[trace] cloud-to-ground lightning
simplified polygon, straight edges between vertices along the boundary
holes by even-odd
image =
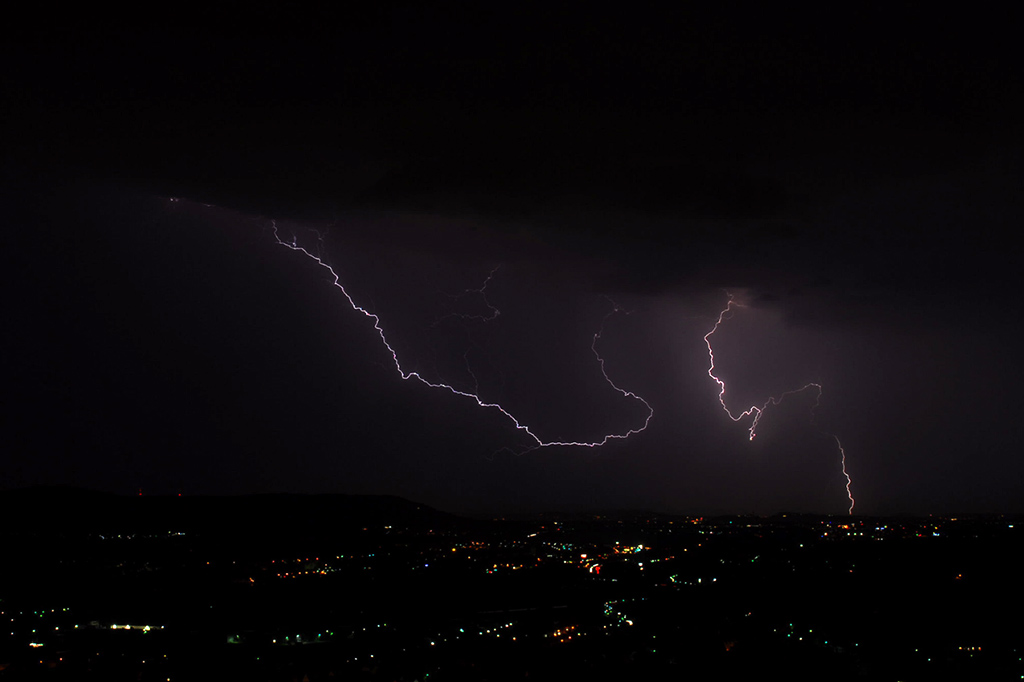
[[[841,455],[841,460],[842,472],[847,481],[845,487],[850,503],[848,511],[851,515],[855,504],[851,489],[852,481],[846,469],[846,458],[845,451],[838,437],[833,434],[833,438],[835,439],[838,449]]]
[[[736,303],[732,294],[728,294],[727,305],[719,314],[714,326],[704,337],[710,361],[708,374],[719,387],[718,399],[723,409],[732,421],[737,422],[748,417],[752,418],[748,431],[749,441],[756,437],[756,429],[767,408],[773,405],[778,406],[787,396],[800,393],[813,388],[817,393],[814,407],[812,409],[812,418],[823,394],[821,383],[810,382],[799,388],[783,392],[779,395],[770,397],[761,406],[753,405],[738,414],[734,414],[727,405],[725,399],[726,383],[715,374],[715,360],[710,338],[720,327],[734,306],[742,307],[740,303]],[[846,469],[846,455],[839,438],[833,434],[826,434],[834,438],[841,457],[842,474],[846,479],[846,490],[850,505],[847,512],[852,514],[855,502],[851,489],[852,481]]]
[[[385,349],[390,353],[396,370],[403,380],[413,379],[432,388],[445,390],[451,393],[474,401],[479,407],[496,410],[512,422],[516,429],[526,434],[533,442],[525,451],[557,446],[594,448],[602,446],[612,440],[625,439],[646,429],[653,415],[653,410],[646,400],[635,393],[621,388],[612,381],[605,370],[605,361],[596,348],[606,320],[621,310],[617,306],[605,317],[600,329],[593,336],[591,348],[599,364],[602,374],[609,385],[623,396],[641,402],[648,412],[642,426],[630,429],[624,433],[612,433],[592,442],[578,441],[544,440],[534,433],[528,425],[522,422],[500,404],[486,401],[475,392],[464,391],[442,382],[433,382],[426,379],[417,372],[403,369],[397,353],[386,338],[379,316],[358,305],[341,283],[338,273],[322,257],[320,252],[314,254],[298,244],[296,240],[284,241],[279,237],[276,224],[272,222],[272,233],[277,244],[304,255],[330,274],[333,286],[339,290],[351,308],[370,319]],[[481,316],[482,321],[497,316],[497,309],[487,303],[492,312],[490,316]],[[482,287],[475,291],[481,294],[493,275],[493,270]]]

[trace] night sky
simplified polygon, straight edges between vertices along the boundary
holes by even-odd
[[[395,6],[294,13],[256,4],[221,12],[176,9],[163,25],[122,29],[124,17],[58,16],[4,39],[2,97],[3,429],[0,488],[65,484],[131,494],[390,493],[457,512],[635,508],[690,513],[806,511],[841,514],[849,507],[834,433],[844,445],[858,514],[1024,512],[1024,463],[1019,446],[1021,363],[1022,85],[1013,17],[966,8],[967,16],[932,17],[915,10],[727,14],[624,6],[610,13],[486,4],[435,9]],[[646,431],[598,448],[539,448],[498,411],[400,377],[368,318],[352,310],[323,267],[275,241],[279,238],[324,256],[356,303],[376,313],[405,370],[501,404],[544,441],[593,441],[643,426],[647,410],[607,385],[591,349],[594,332],[610,380],[644,398],[655,412]],[[733,413],[810,382],[822,384],[821,404],[809,390],[766,410],[754,441],[720,407],[704,341],[731,293],[740,304],[711,339]]]

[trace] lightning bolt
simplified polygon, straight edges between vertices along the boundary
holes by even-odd
[[[752,417],[747,438],[752,441],[755,437],[758,424],[769,406],[779,406],[787,396],[801,393],[809,389],[816,390],[816,399],[811,411],[813,420],[822,395],[822,386],[816,382],[810,382],[799,388],[783,392],[777,397],[770,397],[761,406],[753,405],[738,414],[734,414],[727,405],[725,400],[726,386],[724,381],[715,375],[715,362],[714,353],[710,338],[719,329],[734,306],[743,307],[741,303],[736,303],[732,294],[728,293],[727,305],[720,313],[713,327],[704,337],[710,360],[708,374],[719,387],[718,399],[723,409],[732,421],[737,422],[748,417]],[[846,455],[838,436],[822,432],[834,439],[841,456],[842,473],[846,480],[846,491],[850,504],[847,513],[852,514],[855,503],[851,490],[852,481],[846,469]]]
[[[498,411],[512,423],[516,429],[527,435],[534,442],[524,452],[552,446],[598,448],[613,440],[625,439],[646,429],[653,415],[653,410],[647,401],[633,392],[621,388],[612,381],[605,370],[605,361],[597,349],[607,319],[622,310],[616,305],[603,320],[598,332],[594,334],[591,346],[605,380],[614,389],[625,397],[638,401],[644,405],[648,413],[641,427],[630,429],[624,433],[614,433],[605,435],[599,440],[591,442],[583,441],[545,441],[535,434],[527,424],[523,423],[501,405],[485,401],[475,392],[463,391],[443,382],[431,382],[417,372],[404,370],[396,352],[387,339],[379,316],[358,305],[341,283],[339,275],[322,257],[322,248],[315,255],[299,245],[295,239],[284,241],[279,237],[276,222],[271,221],[273,236],[277,244],[299,253],[311,260],[330,274],[333,286],[339,290],[352,309],[373,321],[374,327],[384,347],[391,355],[395,368],[402,379],[407,381],[413,379],[431,388],[445,390],[452,394],[472,400],[480,407]],[[484,296],[485,304],[493,311],[487,319],[493,319],[499,313],[486,300],[484,289],[494,274],[493,269],[482,287],[472,291]]]
[[[850,502],[848,513],[852,515],[855,502],[851,489],[852,481],[846,469],[846,456],[845,451],[838,437],[833,435],[839,451],[841,455],[841,460],[842,472],[846,480],[846,490],[848,498]]]

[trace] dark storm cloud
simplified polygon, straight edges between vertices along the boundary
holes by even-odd
[[[1006,508],[1013,497],[1012,414],[1019,378],[1018,268],[1010,235],[1020,226],[1020,92],[1013,21],[959,15],[939,24],[900,9],[782,16],[772,11],[725,18],[689,10],[589,12],[551,7],[542,12],[486,6],[444,17],[431,8],[375,8],[312,19],[319,29],[224,32],[165,24],[142,31],[78,28],[20,32],[4,44],[4,178],[22,210],[8,212],[11,268],[27,295],[14,299],[8,359],[19,426],[11,440],[27,483],[55,474],[129,491],[142,479],[166,491],[175,475],[194,490],[337,489],[395,492],[443,506],[610,505],[773,510],[787,505],[844,510],[831,444],[806,422],[808,406],[796,400],[764,423],[764,438],[751,445],[717,405],[703,340],[730,289],[746,306],[715,339],[738,405],[818,377],[827,385],[818,425],[842,432],[866,509]],[[657,414],[646,437],[601,450],[482,458],[516,437],[500,418],[397,379],[367,319],[346,312],[324,273],[272,243],[269,220],[307,245],[325,228],[327,249],[358,297],[383,315],[404,360],[470,387],[465,347],[479,382],[554,433],[635,424],[599,376],[587,345],[613,299],[637,314],[612,318],[600,341],[613,377],[650,398]],[[437,317],[481,303],[456,297],[501,265],[487,293],[502,312],[499,324],[469,329],[432,326]],[[83,201],[60,183],[86,188]]]
[[[991,241],[961,246],[966,216],[951,222],[939,208],[905,219],[907,185],[951,183],[955,192],[935,198],[979,210],[983,185],[1002,181],[1000,170],[977,167],[1014,137],[1022,89],[1011,67],[1013,50],[1000,20],[946,22],[895,9],[846,15],[754,13],[733,17],[687,9],[602,15],[553,6],[540,13],[464,7],[453,13],[407,7],[316,15],[303,33],[180,31],[172,24],[140,31],[60,29],[17,37],[5,47],[14,68],[3,75],[12,102],[7,129],[15,131],[11,172],[49,165],[88,176],[115,177],[161,195],[183,196],[260,215],[327,220],[359,208],[430,217],[419,226],[407,219],[388,238],[430,253],[533,258],[544,248],[588,276],[597,290],[649,293],[722,286],[760,288],[775,298],[796,291],[920,289],[990,277]],[[878,210],[866,214],[857,196],[866,194]],[[463,227],[439,227],[453,217]]]
[[[605,293],[664,294],[705,288],[738,287],[755,290],[763,304],[793,299],[793,319],[809,319],[806,308],[846,309],[853,318],[888,299],[917,298],[916,310],[938,305],[941,298],[970,299],[986,288],[1005,286],[1015,270],[1002,238],[1022,213],[1014,188],[1014,162],[987,137],[966,148],[951,136],[920,136],[905,145],[900,131],[880,126],[858,151],[837,161],[832,151],[846,140],[834,139],[820,149],[809,145],[787,148],[768,142],[756,151],[766,160],[736,161],[728,172],[715,169],[723,163],[711,155],[666,161],[601,159],[581,151],[568,160],[491,156],[412,162],[390,171],[352,201],[352,205],[407,215],[404,231],[387,237],[394,245],[407,244],[439,256],[461,250],[472,257],[474,246],[490,262],[535,258],[543,252],[588,278],[594,290]],[[927,143],[951,146],[940,160]],[[438,230],[448,220],[447,232]]]

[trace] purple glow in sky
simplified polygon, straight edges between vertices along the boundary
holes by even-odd
[[[641,397],[616,385],[607,374],[604,359],[597,350],[597,345],[603,331],[604,321],[593,337],[591,347],[605,381],[616,391],[643,404],[648,412],[642,426],[630,429],[624,433],[612,433],[604,435],[600,440],[591,442],[581,441],[543,440],[532,431],[528,425],[520,422],[517,418],[498,403],[485,401],[477,394],[459,390],[446,383],[429,381],[417,372],[403,369],[397,353],[387,340],[379,316],[356,304],[354,300],[341,283],[338,274],[319,254],[313,254],[293,240],[291,243],[280,240],[275,222],[271,230],[277,243],[305,256],[329,272],[332,278],[332,285],[340,291],[352,309],[371,319],[383,345],[391,355],[395,368],[403,380],[414,379],[432,388],[446,390],[453,394],[473,400],[482,408],[496,409],[514,424],[516,429],[528,435],[533,443],[523,452],[548,447],[580,447],[593,448],[602,446],[612,440],[625,439],[646,429],[654,413],[650,405]],[[486,306],[493,311],[489,317],[479,317],[483,322],[496,318],[500,312],[488,302]],[[482,293],[493,276],[493,270],[482,286],[475,291]],[[621,312],[617,305],[604,319]]]
[[[1,156],[4,273],[9,276],[3,342],[6,418],[3,486],[62,483],[125,492],[343,492],[399,495],[451,510],[660,509],[687,513],[825,511],[869,514],[1021,510],[1024,478],[1015,425],[1024,379],[1019,283],[1024,92],[1015,23],[987,12],[928,15],[891,6],[833,17],[826,12],[721,12],[706,4],[590,11],[477,3],[471,12],[375,4],[354,12],[325,7],[302,31],[216,31],[211,20],[125,29],[115,22],[28,22],[3,42],[6,146]],[[738,294],[722,310],[722,290]]]
[[[741,413],[735,416],[725,402],[726,383],[715,374],[715,359],[710,337],[717,331],[734,307],[743,308],[743,304],[736,302],[733,294],[729,293],[726,307],[721,310],[713,327],[703,338],[708,350],[709,362],[708,375],[719,387],[718,399],[723,409],[732,421],[737,422],[751,416],[751,421],[748,431],[748,440],[753,441],[756,435],[756,429],[767,408],[771,405],[779,405],[788,396],[798,394],[812,388],[816,391],[815,403],[811,410],[812,414],[819,404],[822,396],[822,386],[816,382],[810,382],[799,388],[786,391],[777,396],[771,396],[760,406],[752,405]],[[846,468],[846,454],[838,437],[833,434],[828,434],[834,439],[841,457],[842,473],[846,480],[845,488],[850,504],[847,512],[852,515],[855,504],[851,489],[852,482]]]

